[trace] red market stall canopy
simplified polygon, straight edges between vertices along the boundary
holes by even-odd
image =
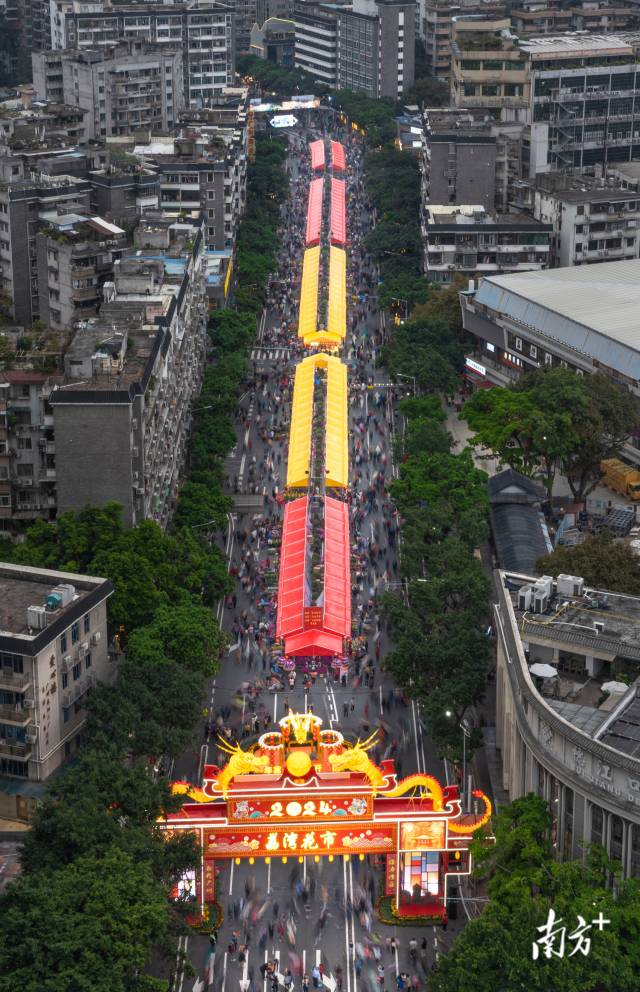
[[[341,143],[331,140],[331,150],[332,166],[334,171],[346,172],[344,147]]]
[[[288,638],[292,634],[303,631],[306,552],[306,537],[308,498],[305,496],[286,504],[283,524],[276,624],[276,637]]]
[[[306,229],[306,242],[307,246],[314,246],[319,244],[321,231],[322,219],[323,188],[324,182],[322,177],[311,181],[308,201]]]
[[[351,634],[351,591],[349,526],[348,503],[329,497],[325,497],[325,551],[323,628],[330,633],[346,637]]]
[[[335,179],[331,179],[331,218],[330,227],[332,244],[344,246],[346,239],[346,215],[345,184],[344,180]]]
[[[325,148],[323,140],[317,140],[309,143],[311,158],[311,165],[313,170],[324,170],[325,166]]]

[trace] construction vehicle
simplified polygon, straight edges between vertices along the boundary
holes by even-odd
[[[618,459],[611,458],[601,461],[600,468],[603,474],[602,483],[632,501],[640,501],[640,472]]]

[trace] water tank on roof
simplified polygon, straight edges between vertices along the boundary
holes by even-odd
[[[74,598],[76,594],[75,588],[72,584],[66,583],[61,583],[56,587],[56,591],[61,590],[63,594],[63,605],[68,605]]]
[[[54,591],[47,596],[46,603],[46,608],[52,611],[59,609],[63,606],[63,601],[61,593]]]

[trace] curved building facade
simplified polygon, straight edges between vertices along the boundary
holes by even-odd
[[[584,858],[588,843],[602,844],[613,858],[621,863],[624,877],[640,877],[640,605],[640,599],[586,588],[582,579],[573,576],[535,577],[501,571],[496,573],[497,597],[494,614],[497,637],[496,706],[496,744],[502,755],[503,785],[512,800],[532,792],[547,798],[553,815],[552,840],[560,859]],[[617,680],[619,691],[608,691],[602,687]],[[630,683],[626,691],[620,683],[622,675]]]

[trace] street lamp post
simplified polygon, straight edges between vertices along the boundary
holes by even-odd
[[[463,759],[462,782],[462,804],[463,812],[468,812],[469,805],[468,800],[469,798],[468,793],[466,773],[466,740],[471,734],[466,721],[462,720],[459,725],[463,735]],[[445,716],[450,719],[454,713],[450,710],[445,710]]]
[[[414,398],[417,394],[416,377],[410,374],[396,373],[396,378],[404,378],[412,381],[413,387],[413,392]]]

